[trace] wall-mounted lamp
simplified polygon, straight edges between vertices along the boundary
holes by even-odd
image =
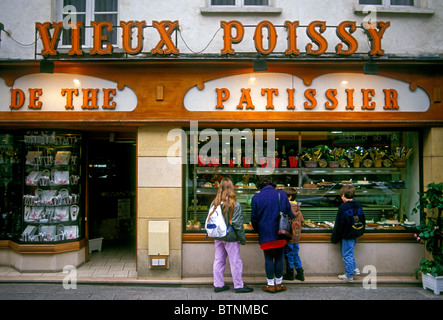
[[[268,70],[267,66],[266,59],[262,58],[255,58],[253,62],[253,71],[255,72],[260,71],[264,71]]]
[[[40,63],[40,73],[54,73],[54,62],[49,60],[41,60]]]
[[[0,44],[1,42],[1,31],[4,31],[4,24],[2,23],[0,23]]]
[[[364,63],[364,74],[371,75],[378,75],[378,64],[374,62],[370,61]]]

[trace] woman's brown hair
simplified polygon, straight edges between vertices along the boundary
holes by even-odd
[[[214,206],[213,210],[210,215],[214,212],[219,205],[222,205],[222,211],[225,212],[229,208],[229,221],[232,225],[232,218],[234,207],[236,203],[236,197],[234,192],[234,188],[233,184],[231,180],[227,178],[223,178],[220,183],[220,185],[218,189],[217,194],[211,205]]]

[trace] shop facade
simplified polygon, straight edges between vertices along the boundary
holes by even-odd
[[[330,243],[331,226],[338,206],[338,191],[341,184],[354,183],[371,225],[359,243],[357,259],[362,266],[375,267],[378,274],[411,274],[424,254],[423,248],[414,237],[414,227],[420,223],[419,216],[411,214],[419,192],[427,183],[441,181],[443,122],[441,88],[443,84],[441,54],[431,46],[434,56],[400,54],[392,43],[389,27],[398,30],[399,18],[384,19],[370,32],[347,20],[362,20],[358,10],[331,26],[321,23],[324,17],[302,16],[310,22],[300,27],[288,7],[265,6],[270,12],[250,13],[244,23],[226,13],[220,18],[216,6],[204,5],[198,18],[221,29],[218,37],[207,53],[190,53],[179,39],[181,22],[153,16],[152,23],[138,24],[131,21],[138,17],[132,9],[120,7],[118,38],[115,53],[106,46],[105,23],[95,29],[90,49],[78,44],[75,31],[70,30],[71,42],[64,49],[55,47],[53,40],[56,33],[63,34],[63,24],[45,23],[52,20],[37,17],[30,31],[37,40],[35,47],[36,59],[2,59],[0,72],[2,177],[5,183],[5,222],[0,248],[0,263],[24,271],[59,271],[66,265],[78,266],[88,259],[88,242],[104,231],[92,227],[91,220],[113,198],[119,198],[118,222],[130,217],[132,228],[118,229],[117,233],[132,233],[137,251],[137,271],[139,279],[176,279],[212,275],[213,243],[204,232],[204,219],[220,178],[227,175],[235,182],[237,196],[243,207],[247,244],[241,248],[245,275],[263,275],[263,256],[257,241],[257,234],[249,227],[250,199],[258,190],[254,187],[258,176],[272,173],[280,187],[296,187],[306,223],[303,227],[300,252],[307,275],[337,274],[343,271],[338,246]],[[127,204],[125,195],[108,193],[99,206],[92,206],[95,187],[89,178],[105,163],[90,161],[95,147],[109,141],[127,142],[135,147],[124,152],[135,160],[124,164],[135,168],[127,173],[135,185],[134,198]],[[423,13],[430,22],[441,12],[436,3],[431,12]],[[205,35],[204,27],[189,31],[193,40]],[[368,42],[372,43],[365,54],[353,47]],[[334,31],[323,36],[322,27]]]

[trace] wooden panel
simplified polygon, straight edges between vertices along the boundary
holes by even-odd
[[[77,129],[92,129],[106,125],[114,127],[136,126],[150,124],[166,124],[189,125],[189,119],[198,120],[200,125],[231,125],[248,123],[248,127],[268,125],[279,127],[290,126],[296,124],[302,127],[350,127],[363,124],[370,127],[382,125],[393,126],[426,126],[443,124],[443,109],[440,102],[432,101],[428,112],[295,112],[253,112],[249,111],[229,112],[212,111],[204,112],[190,112],[183,107],[183,98],[189,89],[211,79],[252,72],[252,61],[181,61],[175,62],[169,61],[115,62],[89,61],[85,62],[55,61],[55,72],[79,74],[102,78],[116,82],[120,88],[127,86],[134,90],[138,98],[138,105],[133,112],[97,111],[89,111],[79,110],[55,112],[0,112],[0,124],[11,126],[21,126],[25,123],[30,126],[43,127],[65,127],[76,121]],[[379,62],[379,75],[409,82],[412,89],[420,85],[432,98],[435,88],[443,87],[442,65],[426,63]],[[363,67],[362,62],[320,62],[270,61],[268,71],[287,73],[300,77],[308,84],[319,75],[335,72],[343,72],[362,73]],[[11,65],[0,63],[0,77],[3,77],[8,85],[12,85],[16,78],[23,75],[38,72],[38,62]],[[162,87],[162,98],[158,98],[158,87]],[[9,105],[11,101],[0,101],[0,103]]]
[[[413,233],[367,233],[358,239],[359,242],[369,243],[373,242],[382,243],[417,243]],[[330,243],[331,233],[312,233],[306,232],[301,234],[301,243]],[[213,242],[213,239],[207,237],[205,233],[184,233],[182,237],[183,243],[200,243]],[[246,233],[246,243],[258,243],[258,234],[254,233]]]
[[[55,254],[68,252],[77,251],[86,246],[88,240],[84,239],[79,241],[56,244],[19,244],[9,240],[0,241],[0,248],[10,248],[16,252],[20,253],[33,254],[31,253],[40,254]]]

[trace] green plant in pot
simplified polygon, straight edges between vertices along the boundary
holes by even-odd
[[[322,154],[321,147],[317,146],[313,148],[302,148],[300,154],[301,154],[300,158],[304,161],[306,167],[316,167],[320,158]]]
[[[420,218],[421,222],[416,235],[417,241],[424,244],[429,256],[420,260],[419,267],[415,270],[415,274],[418,279],[418,272],[421,271],[423,275],[430,275],[435,278],[438,277],[443,277],[443,255],[442,248],[443,238],[442,221],[443,199],[443,182],[438,183],[431,183],[426,186],[426,190],[418,195],[420,196],[415,208],[413,209],[413,213],[420,212]]]

